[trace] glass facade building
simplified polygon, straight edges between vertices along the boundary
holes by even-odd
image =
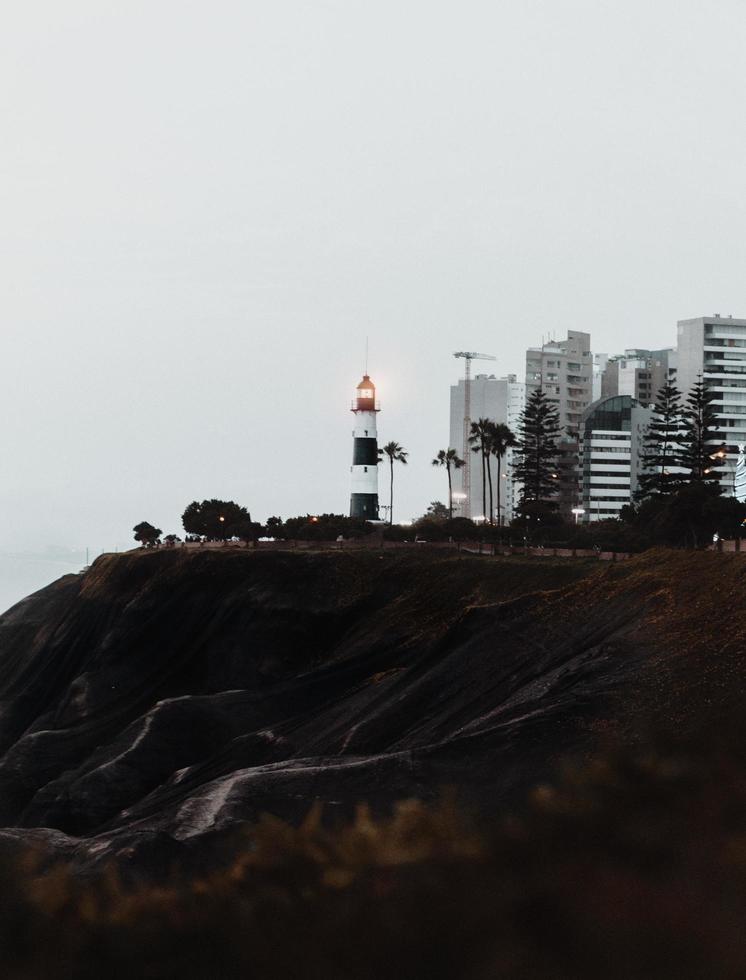
[[[589,406],[583,414],[580,430],[580,499],[584,513],[581,517],[585,523],[617,518],[623,506],[630,503],[637,488],[644,436],[653,411],[629,395],[618,395],[600,399]]]

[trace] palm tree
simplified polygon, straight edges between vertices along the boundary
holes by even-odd
[[[383,448],[378,450],[379,456],[385,455],[388,457],[390,465],[390,491],[389,522],[391,526],[393,523],[393,470],[394,462],[397,461],[406,465],[408,454],[398,443],[392,441],[386,444]]]
[[[451,470],[452,468],[457,470],[464,466],[464,460],[459,457],[455,449],[450,448],[446,450],[440,449],[436,456],[432,461],[432,466],[445,466],[447,471],[449,499],[448,512],[449,520],[452,520],[453,515]]]
[[[498,526],[502,526],[501,485],[501,469],[502,459],[506,454],[507,450],[517,445],[517,438],[510,428],[505,423],[491,423],[489,433],[489,448],[490,454],[495,456],[497,461],[497,508]]]
[[[477,422],[471,422],[471,433],[468,440],[472,447],[472,452],[481,454],[482,468],[482,483],[483,511],[484,519],[488,519],[486,490],[487,484],[487,478],[486,463],[488,452],[487,447],[488,443],[490,420],[481,417]],[[490,497],[491,495],[491,474],[490,476]]]

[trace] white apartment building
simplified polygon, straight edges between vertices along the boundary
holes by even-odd
[[[652,415],[652,408],[627,395],[618,395],[600,399],[588,407],[583,416],[580,437],[580,475],[582,519],[585,524],[618,517],[622,507],[631,502],[638,485],[638,477],[642,462],[642,451],[644,436]]]
[[[593,353],[592,380],[592,401],[596,401],[602,397],[602,381],[609,359],[609,355],[604,353]]]
[[[526,398],[530,397],[533,389],[541,387],[548,399],[557,409],[562,433],[576,440],[583,411],[592,402],[593,384],[593,358],[590,348],[590,334],[578,331],[568,331],[567,340],[547,342],[539,348],[529,348],[526,352]]]
[[[608,358],[602,377],[600,397],[610,397],[614,395],[629,395],[645,405],[654,404],[659,390],[670,380],[674,380],[676,375],[676,352],[672,349],[663,349],[654,351],[645,349],[626,349],[623,355],[616,355]]]
[[[473,421],[484,418],[507,425],[517,437],[519,420],[525,404],[525,385],[512,374],[501,378],[485,374],[478,374],[471,380],[470,399],[470,417]],[[468,514],[464,512],[464,502],[459,498],[463,491],[463,469],[453,473],[454,515],[475,518],[488,516],[483,513],[481,459],[478,453],[469,452],[466,463],[470,468],[471,501]],[[465,382],[462,378],[450,391],[450,428],[449,447],[454,448],[462,456],[465,400]],[[501,465],[501,504],[503,524],[507,524],[513,519],[515,506],[517,502],[517,489],[512,480],[513,451],[509,449]],[[496,463],[493,457],[491,468],[494,489],[497,480]],[[493,489],[493,505],[497,508],[497,492]]]
[[[591,339],[588,333],[570,330],[566,340],[545,342],[540,348],[529,348],[526,352],[526,397],[528,401],[534,389],[541,388],[549,401],[557,408],[561,432],[558,442],[557,470],[559,475],[556,501],[560,512],[566,518],[570,518],[572,510],[578,503],[578,448],[579,430],[583,413],[593,400],[594,364],[590,346]]]
[[[718,421],[718,432],[713,441],[713,447],[725,443],[728,454],[721,479],[721,487],[727,496],[735,493],[735,480],[739,446],[746,444],[746,320],[717,315],[680,320],[677,325],[678,355],[677,385],[684,399],[694,383],[701,377],[715,396],[714,406]]]

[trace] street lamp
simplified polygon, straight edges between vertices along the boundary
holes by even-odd
[[[581,507],[572,508],[572,512],[575,516],[575,524],[577,525],[579,521],[580,516],[585,513],[585,509]]]

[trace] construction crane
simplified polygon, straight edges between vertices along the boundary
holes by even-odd
[[[471,517],[470,504],[470,489],[471,481],[470,476],[471,470],[469,452],[469,440],[471,424],[471,360],[487,360],[496,361],[496,356],[474,352],[459,351],[454,353],[454,358],[463,358],[465,362],[465,377],[463,435],[462,457],[464,461],[462,484],[462,490],[464,494],[462,516]]]

